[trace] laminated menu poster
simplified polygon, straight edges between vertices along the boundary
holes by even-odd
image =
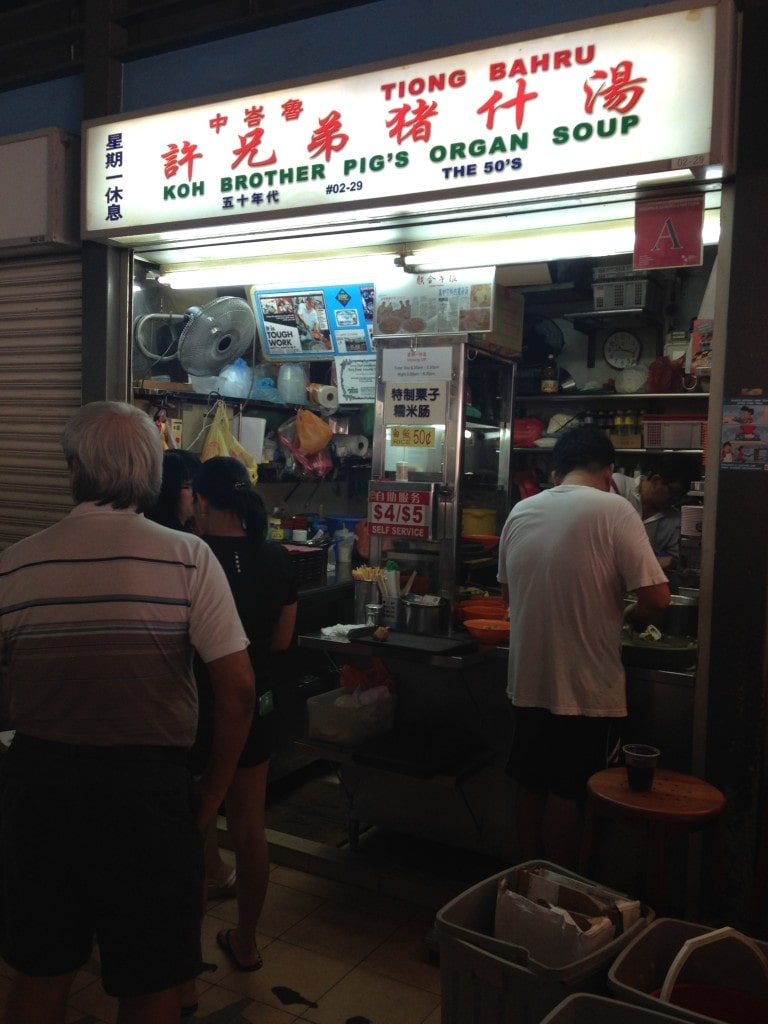
[[[768,470],[768,399],[741,396],[725,402],[723,408],[723,420],[721,436],[720,465],[721,469]]]
[[[694,321],[691,337],[690,356],[690,364],[686,372],[701,376],[710,376],[712,366],[712,348],[714,321],[710,319],[699,319]]]
[[[470,344],[499,358],[509,360],[522,354],[524,296],[509,284],[515,279],[514,268],[483,268],[404,275],[402,279],[381,286],[377,284],[373,333],[376,338],[435,336],[465,336]]]
[[[264,357],[268,360],[298,359],[303,360],[326,359],[338,355],[354,357],[371,355],[372,350],[371,330],[373,319],[374,291],[372,284],[260,290],[256,285],[249,290],[256,316]]]

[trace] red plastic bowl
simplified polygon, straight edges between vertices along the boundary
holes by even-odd
[[[509,622],[504,620],[488,619],[469,619],[464,622],[464,626],[473,638],[483,645],[497,645],[509,641]]]
[[[461,615],[463,620],[483,619],[502,620],[507,618],[507,607],[503,603],[499,604],[478,602],[470,602],[468,607],[461,606]]]

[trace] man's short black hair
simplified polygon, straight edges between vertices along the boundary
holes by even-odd
[[[595,471],[615,464],[616,456],[614,446],[603,430],[593,426],[580,426],[566,431],[559,437],[553,450],[553,468],[560,480],[575,469],[585,469],[589,471]]]
[[[657,474],[665,484],[678,484],[686,491],[691,481],[697,481],[702,477],[699,457],[686,453],[666,452],[656,455],[644,456],[640,461],[640,467],[642,474],[648,478]]]

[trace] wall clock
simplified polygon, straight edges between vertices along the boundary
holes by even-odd
[[[622,330],[614,332],[606,338],[603,348],[603,355],[606,363],[614,369],[624,369],[637,364],[642,350],[642,346],[639,338],[631,332]]]

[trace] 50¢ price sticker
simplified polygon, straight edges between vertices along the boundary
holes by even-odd
[[[392,446],[419,448],[436,448],[436,429],[432,427],[398,426],[391,426],[390,431],[390,442]]]

